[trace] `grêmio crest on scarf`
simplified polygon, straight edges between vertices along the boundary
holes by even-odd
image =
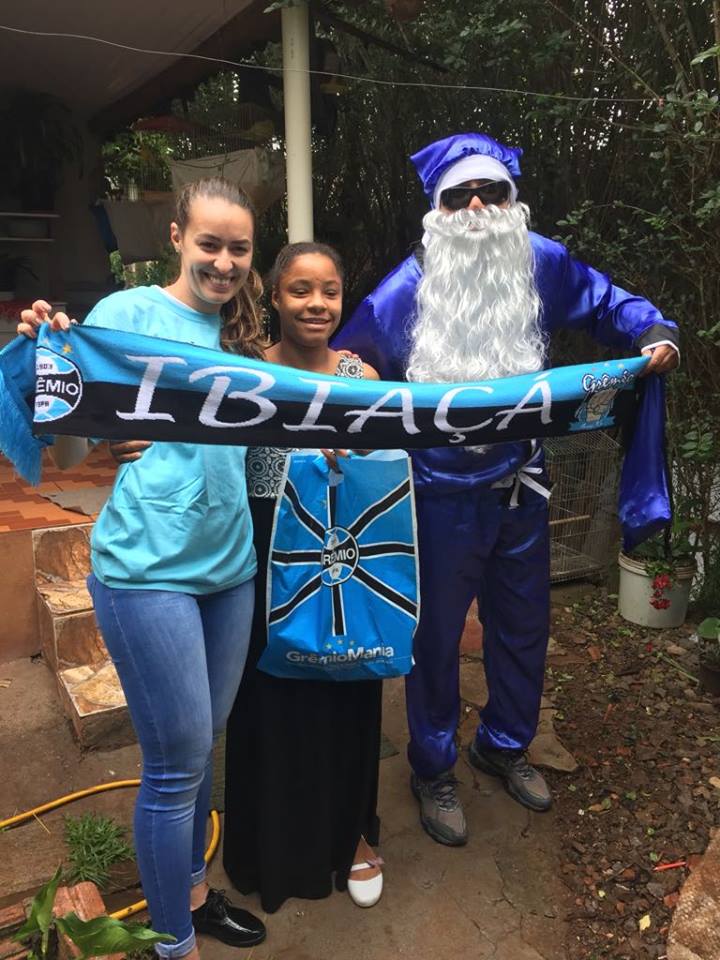
[[[350,379],[306,372],[178,342],[79,325],[63,333],[41,328],[37,342],[19,337],[0,353],[0,449],[35,483],[39,477],[39,454],[28,449],[54,435],[227,444],[370,449],[412,449],[461,445],[478,445],[571,434],[577,432],[625,425],[634,437],[627,454],[622,486],[632,501],[622,523],[638,531],[625,541],[641,540],[669,520],[669,501],[662,457],[664,402],[661,378],[649,377],[640,392],[635,381],[648,360],[641,357],[551,369],[517,377],[472,383],[418,384]],[[639,480],[648,480],[655,503],[647,510],[647,496],[638,487]],[[632,427],[645,405],[644,441]],[[647,478],[648,447],[660,443],[653,464]]]

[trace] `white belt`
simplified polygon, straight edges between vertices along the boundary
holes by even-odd
[[[539,466],[531,466],[532,462],[538,457],[540,452],[537,441],[532,440],[533,452],[528,460],[519,469],[516,473],[493,483],[491,488],[506,488],[513,487],[509,503],[510,510],[519,507],[519,495],[523,485],[537,493],[548,501],[551,495],[551,490],[534,479],[534,476],[543,474],[543,468]]]

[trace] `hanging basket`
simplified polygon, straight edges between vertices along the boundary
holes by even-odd
[[[696,569],[694,565],[681,566],[676,568],[672,575],[672,584],[664,593],[663,598],[670,602],[666,607],[657,608],[650,602],[654,599],[653,576],[647,572],[645,563],[620,553],[619,558],[620,573],[618,599],[618,610],[621,616],[630,622],[647,627],[661,629],[678,627],[682,625],[686,616],[691,585]]]

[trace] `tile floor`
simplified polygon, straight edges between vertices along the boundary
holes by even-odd
[[[42,484],[33,487],[20,478],[6,459],[0,456],[0,534],[10,531],[29,530],[88,522],[89,518],[75,511],[66,510],[46,499],[41,495],[83,487],[112,485],[117,468],[104,444],[95,449],[84,463],[73,469],[61,471],[52,463],[47,453],[43,466]]]

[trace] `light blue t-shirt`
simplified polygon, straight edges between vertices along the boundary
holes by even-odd
[[[114,588],[174,590],[199,595],[228,589],[255,576],[256,562],[245,480],[245,447],[154,442],[139,460],[119,466],[113,491],[95,524],[91,540],[93,572],[101,582]],[[170,339],[209,348],[220,349],[221,317],[196,312],[157,287],[141,287],[115,293],[99,302],[84,322],[88,325]]]

